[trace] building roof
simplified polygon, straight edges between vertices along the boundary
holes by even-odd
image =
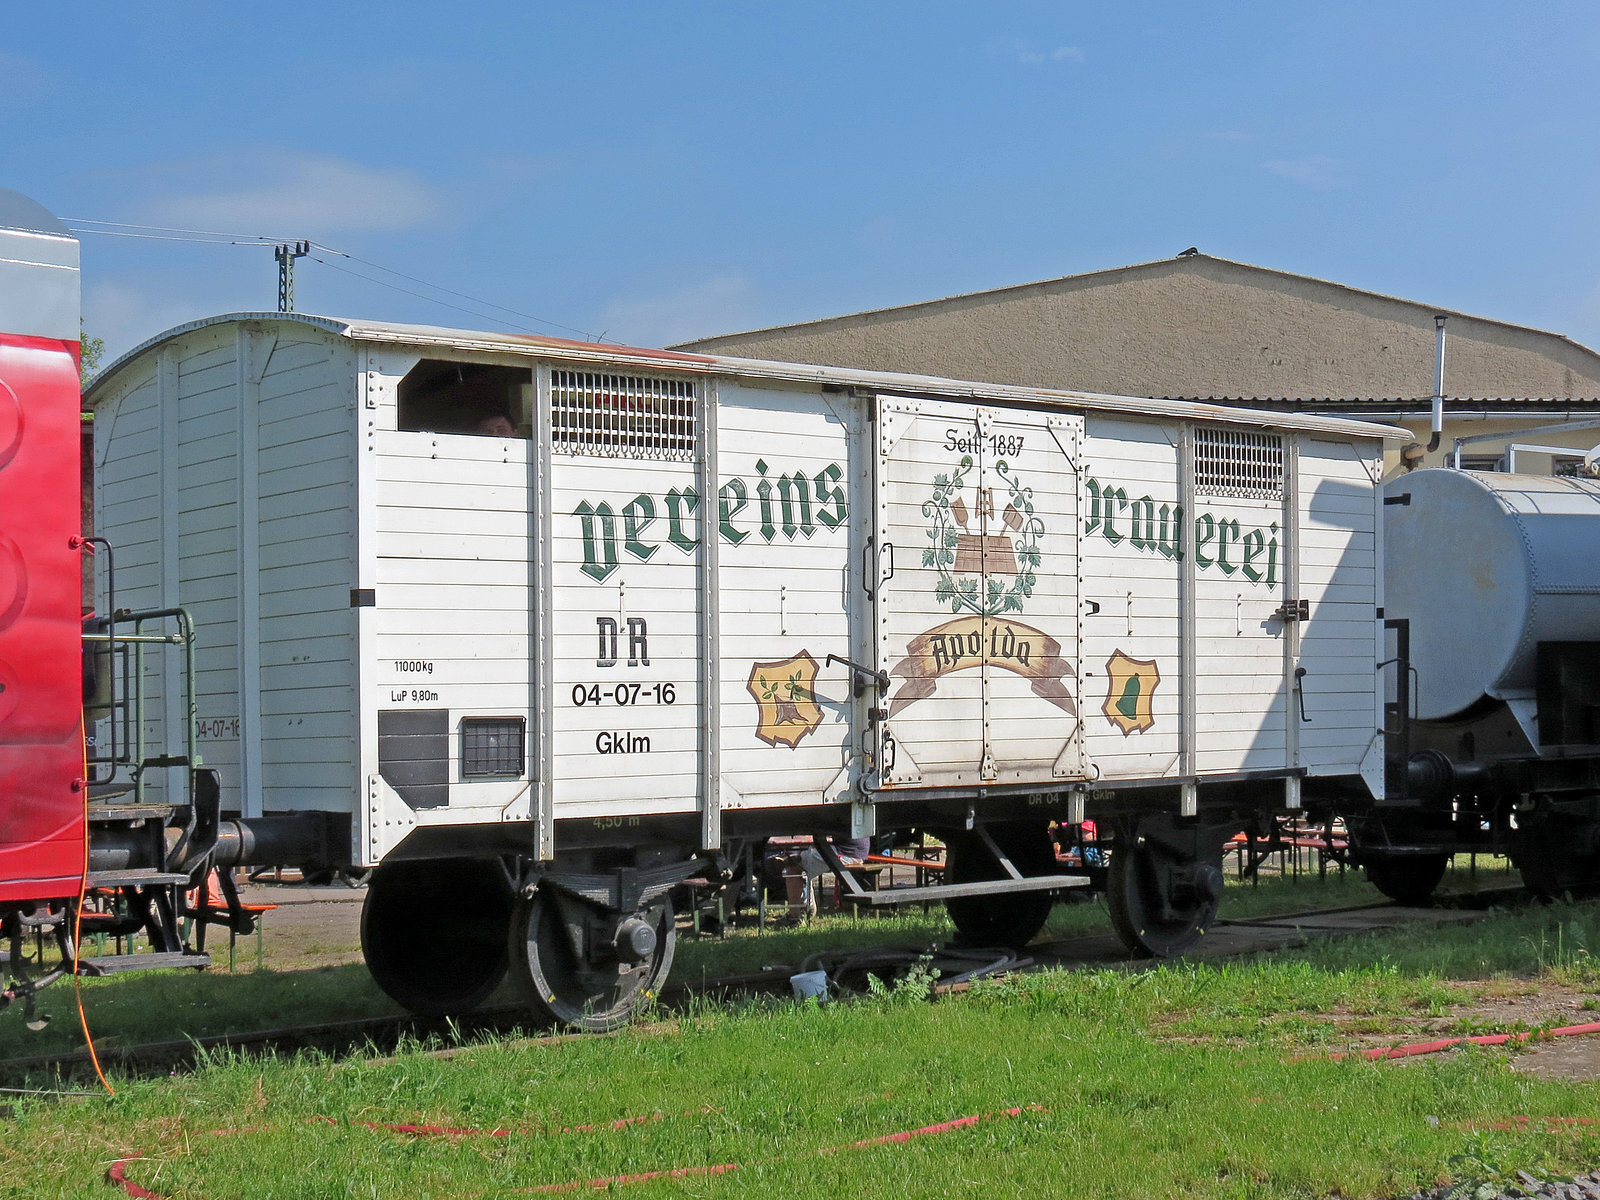
[[[1309,285],[1337,294],[1397,304],[1425,314],[1459,317],[1509,330],[1545,336],[1594,355],[1594,351],[1566,335],[1424,303],[1314,277],[1205,254],[1197,251],[1155,260],[971,292],[953,294],[946,297],[773,326],[713,335],[676,344],[668,348],[689,350],[721,338],[810,330],[836,323],[886,317],[898,318],[929,309],[1003,300],[1035,291],[1048,290],[1065,285],[1077,286],[1116,282],[1121,279],[1181,269],[1193,272],[1221,268],[1301,286]]]
[[[1430,410],[1430,398],[1331,398],[1170,396],[1165,399],[1192,403],[1225,405],[1250,409],[1263,408],[1276,410],[1373,414],[1362,419],[1376,419],[1403,414],[1427,414]],[[1446,413],[1493,413],[1522,416],[1546,414],[1554,416],[1576,411],[1600,411],[1600,397],[1445,397]]]

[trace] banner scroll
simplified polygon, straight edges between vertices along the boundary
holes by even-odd
[[[1074,717],[1078,715],[1074,699],[1065,680],[1075,674],[1071,665],[1062,659],[1060,643],[1036,628],[994,617],[970,616],[951,621],[914,637],[907,646],[908,654],[890,672],[906,680],[892,700],[887,714],[890,719],[910,704],[934,694],[940,678],[952,672],[986,665],[1027,677],[1034,693]]]

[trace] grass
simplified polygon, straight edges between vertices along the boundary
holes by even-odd
[[[82,980],[83,1004],[98,1047],[111,1048],[301,1025],[309,1022],[349,1020],[401,1012],[377,987],[363,966],[353,965],[291,972],[264,971],[242,974],[220,972],[158,971]],[[32,1058],[82,1049],[82,1034],[70,981],[62,981],[40,995],[39,1012],[52,1020],[43,1032],[27,1031],[16,1013],[0,1014],[0,1058]]]
[[[504,1196],[547,1185],[681,1167],[740,1164],[735,1172],[641,1182],[632,1194],[721,1197],[777,1189],[789,1197],[1010,1195],[1256,1197],[1387,1196],[1461,1177],[1504,1179],[1516,1168],[1561,1173],[1600,1163],[1600,1127],[1546,1121],[1600,1113],[1600,1084],[1537,1080],[1511,1072],[1506,1051],[1465,1051],[1402,1063],[1332,1062],[1327,1051],[1431,1037],[1465,999],[1562,987],[1600,1003],[1600,910],[1559,905],[1494,915],[1482,922],[1312,943],[1299,950],[1234,961],[1039,973],[990,982],[930,1006],[924,981],[883,988],[858,1003],[821,1007],[771,1001],[695,1009],[611,1036],[547,1044],[501,1037],[450,1048],[410,1045],[394,1055],[265,1059],[214,1053],[183,1079],[115,1078],[118,1096],[55,1104],[19,1101],[0,1151],[0,1196],[106,1196],[106,1166],[130,1154],[129,1178],[163,1195],[238,1198]],[[379,1007],[360,967],[202,977],[124,976],[87,987],[98,1031],[132,1007],[193,1027],[207,1011],[279,1024],[318,1012]],[[947,935],[941,922],[916,912],[892,921],[835,919],[765,937],[710,939],[684,947],[706,953],[744,941],[785,962],[852,940],[877,942]],[[1227,905],[1236,916],[1363,902],[1366,885],[1351,875],[1326,887],[1285,881],[1230,888]],[[853,1143],[983,1113],[989,1120],[900,1143],[850,1149]],[[1059,908],[1050,933],[1105,932],[1095,905]],[[386,1123],[434,1124],[463,1132],[430,1137],[383,1128]],[[582,1127],[644,1117],[619,1129]],[[1480,1032],[1473,1017],[1449,1032]]]
[[[265,969],[250,969],[251,954],[240,953],[242,970],[172,971],[127,974],[82,983],[85,1008],[98,1045],[115,1047],[395,1014],[401,1011],[375,986],[362,965],[345,965],[287,970],[274,969],[273,917],[268,915]],[[925,913],[911,907],[859,918],[847,912],[825,915],[809,925],[758,933],[753,926],[735,926],[722,938],[680,938],[672,979],[687,984],[774,967],[797,967],[812,953],[888,943],[912,946],[948,941],[954,933],[940,905]],[[1224,918],[1247,919],[1278,913],[1379,902],[1384,898],[1359,873],[1330,871],[1324,880],[1309,870],[1300,876],[1264,876],[1258,884],[1231,880],[1220,912]],[[41,1057],[81,1049],[82,1037],[71,987],[64,982],[41,994],[40,1012],[53,1018],[50,1027],[38,1033],[26,1029],[15,1012],[0,1015],[0,1058]],[[1041,937],[1048,941],[1110,934],[1104,906],[1096,902],[1057,905]],[[1463,889],[1473,881],[1464,865],[1448,877],[1440,890]],[[1506,870],[1502,867],[1479,870],[1476,883],[1491,887]],[[309,948],[302,945],[290,952],[289,962],[303,963]],[[515,999],[508,985],[491,1002]],[[1552,954],[1561,934],[1550,932]]]
[[[23,1104],[0,1151],[0,1195],[106,1196],[101,1177],[110,1161],[139,1152],[129,1176],[160,1194],[215,1197],[500,1196],[543,1185],[672,1168],[739,1163],[737,1172],[642,1183],[637,1195],[739,1196],[778,1189],[785,1197],[1050,1195],[1067,1197],[1163,1194],[1202,1197],[1395,1195],[1461,1173],[1536,1167],[1554,1171],[1591,1165],[1600,1144],[1580,1126],[1496,1129],[1516,1116],[1585,1118],[1596,1111],[1596,1086],[1517,1077],[1499,1052],[1475,1052],[1400,1065],[1285,1058],[1295,1040],[1270,1029],[1236,1045],[1219,1044],[1234,1016],[1299,1005],[1307,1011],[1371,973],[1370,1001],[1383,1009],[1409,994],[1400,971],[1374,970],[1369,966],[1322,967],[1302,956],[1224,968],[1169,966],[1150,972],[1048,972],[980,986],[968,995],[929,1006],[908,989],[892,989],[856,1005],[752,1005],[737,1011],[709,1010],[610,1037],[547,1045],[498,1040],[435,1056],[416,1046],[388,1059],[264,1061],[218,1056],[185,1080],[121,1080],[118,1097],[69,1105]],[[862,1140],[983,1113],[991,1119],[908,1143],[826,1152]],[[422,1123],[484,1132],[425,1137],[363,1124]],[[1175,1039],[1161,1018],[1191,1011],[1192,1035]],[[653,1118],[618,1129],[561,1131],[639,1117]]]
[[[1600,962],[1587,948],[1600,946],[1600,911],[1591,906],[1558,905],[1501,914],[1471,926],[1413,927],[1390,933],[1312,943],[1298,950],[1200,967],[1175,963],[1154,974],[1141,997],[1146,1021],[1174,1035],[1238,1041],[1267,1038],[1286,1049],[1325,1048],[1507,1030],[1504,1021],[1489,1029],[1466,1017],[1442,1028],[1437,1023],[1454,1007],[1497,993],[1532,993],[1555,988],[1600,994]],[[1540,1025],[1573,1024],[1589,1019],[1579,1007]]]

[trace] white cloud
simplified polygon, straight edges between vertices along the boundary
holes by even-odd
[[[1068,45],[1060,45],[1049,51],[1040,51],[1034,49],[1028,44],[1019,40],[1014,43],[1014,53],[1018,61],[1026,65],[1042,65],[1048,63],[1070,62],[1081,63],[1085,61],[1084,51],[1079,47]]]
[[[375,167],[331,155],[281,148],[258,148],[142,167],[126,173],[136,219],[152,224],[275,237],[311,236],[404,229],[424,224],[439,215],[440,203],[428,183],[413,171]]]
[[[1315,190],[1327,190],[1341,186],[1347,181],[1343,161],[1334,157],[1323,155],[1309,155],[1291,159],[1278,159],[1266,161],[1262,165],[1266,170],[1287,180]]]
[[[656,296],[632,296],[611,302],[601,313],[600,323],[605,341],[652,347],[748,328],[756,322],[754,298],[749,281],[739,274],[727,274]]]

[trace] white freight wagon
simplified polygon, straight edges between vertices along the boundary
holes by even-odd
[[[1025,942],[1063,886],[1047,828],[1093,818],[1118,835],[1109,885],[1112,916],[1129,945],[1152,954],[1180,952],[1215,913],[1221,843],[1252,814],[1383,787],[1379,474],[1384,427],[1296,415],[283,314],[242,314],[183,325],[128,354],[94,383],[98,530],[117,547],[116,605],[188,608],[198,625],[198,732],[231,812],[324,812],[349,865],[376,866],[363,939],[370,966],[390,993],[418,1009],[471,1004],[502,978],[509,950],[532,1001],[567,1020],[598,1027],[625,1020],[671,962],[671,887],[771,833],[867,834],[912,827],[938,832],[952,847],[943,897],[966,935]],[[177,679],[156,680],[150,738],[183,719]]]

